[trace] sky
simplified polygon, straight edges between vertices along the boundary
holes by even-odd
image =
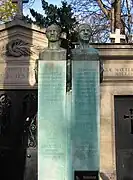
[[[43,13],[42,5],[41,0],[36,0],[35,1],[32,7],[30,8],[32,8],[38,12],[41,13]],[[26,3],[24,6],[24,10],[23,11],[24,15],[30,15],[29,8],[29,7]],[[61,0],[47,0],[48,3],[59,5],[61,4]],[[28,0],[32,2],[33,1],[35,0],[33,0]]]

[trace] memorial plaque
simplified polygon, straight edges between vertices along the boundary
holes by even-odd
[[[99,61],[75,61],[74,59],[73,63],[72,88],[73,89],[72,94],[72,118],[73,116],[72,123],[72,153],[73,171],[78,171],[76,170],[85,171],[98,171],[99,169],[99,125],[100,123],[99,118],[100,120],[99,107],[100,92],[99,85]]]
[[[99,173],[97,172],[99,171],[75,171],[74,174],[74,180],[98,180]]]
[[[67,179],[67,153],[68,153],[67,149],[68,145],[67,136],[67,122],[65,118],[66,98],[66,61],[39,61],[39,75],[38,79],[39,89],[38,97],[39,95],[38,104],[39,108],[38,115],[38,176],[39,180],[58,180]]]
[[[17,65],[12,66],[14,65],[7,65],[3,63],[2,65],[1,63],[0,72],[0,88],[3,84],[7,86],[10,85],[24,86],[25,85],[34,86],[35,84],[34,67],[34,63],[31,63],[30,67],[28,64],[16,66]]]

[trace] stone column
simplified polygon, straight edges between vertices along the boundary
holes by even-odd
[[[99,142],[100,134],[99,130],[100,122],[100,111],[99,113],[100,105],[100,89],[99,74],[100,76],[99,67],[99,58],[98,51],[93,48],[81,49],[77,49],[73,50],[72,57],[73,62],[72,63],[72,139],[72,160],[73,176],[83,179],[88,176],[94,176],[98,179],[99,169],[99,160],[100,156],[99,147]],[[94,178],[89,177],[90,180]]]
[[[66,51],[63,49],[56,50],[56,49],[47,49],[43,53],[43,59],[39,60],[38,83],[38,180],[60,180],[67,179],[68,167],[67,163],[68,155],[67,146],[68,148],[67,132],[68,128],[67,127],[67,123],[65,113],[66,115]]]

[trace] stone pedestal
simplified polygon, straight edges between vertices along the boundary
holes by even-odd
[[[72,157],[73,177],[75,173],[80,174],[80,177],[93,174],[93,175],[98,177],[100,152],[99,151],[99,137],[100,113],[99,108],[100,110],[100,95],[99,72],[99,56],[96,50],[92,48],[85,50],[78,51],[80,50],[73,50],[72,75],[72,133],[71,137],[72,141]],[[88,175],[86,174],[83,175],[84,171],[88,172]]]
[[[67,129],[66,112],[66,58],[66,54],[65,50],[46,50],[43,54],[42,58],[39,62],[39,66],[38,89],[38,180],[58,180],[67,179],[68,175],[67,176],[68,171],[67,158],[68,160],[67,152],[68,154],[67,148],[68,146],[67,133],[68,127]]]

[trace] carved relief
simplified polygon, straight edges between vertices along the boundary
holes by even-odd
[[[32,53],[31,49],[30,51],[31,46],[30,44],[20,39],[15,39],[17,40],[13,40],[9,42],[6,46],[6,56],[20,57],[23,56],[30,56]]]
[[[2,136],[5,132],[7,128],[10,123],[10,115],[11,101],[9,97],[10,96],[5,95],[7,94],[2,94],[0,97],[0,133]]]
[[[32,93],[33,94],[27,94],[24,98],[23,104],[23,108],[24,112],[23,110],[25,120],[24,129],[25,134],[26,132],[26,136],[28,136],[28,147],[36,147],[37,145],[37,99],[36,95]]]
[[[26,122],[28,126],[27,125],[28,130],[27,128],[28,132],[28,147],[36,147],[37,145],[37,115],[34,116],[34,117],[30,119],[29,116],[26,120]]]

